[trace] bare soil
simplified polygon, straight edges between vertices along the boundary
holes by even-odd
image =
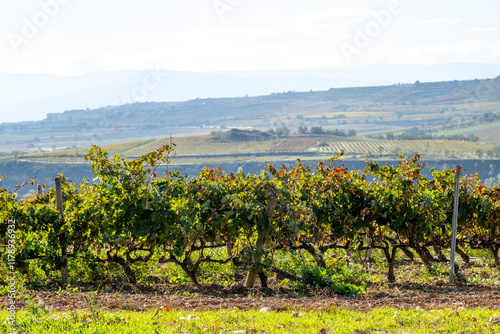
[[[216,284],[196,286],[192,285],[172,285],[166,284],[146,285],[114,284],[98,287],[90,285],[79,285],[79,292],[33,291],[24,292],[16,302],[17,307],[25,307],[27,298],[38,304],[42,304],[55,311],[67,311],[75,309],[88,309],[95,307],[110,310],[147,311],[155,308],[178,310],[199,311],[237,308],[241,310],[259,309],[263,307],[269,307],[276,311],[295,310],[325,310],[336,307],[352,310],[367,311],[375,308],[386,307],[402,309],[417,308],[427,309],[450,308],[473,308],[500,309],[500,291],[498,287],[462,284],[450,286],[446,285],[410,284],[393,284],[379,292],[375,287],[369,288],[367,295],[347,296],[331,295],[328,290],[312,296],[301,296],[289,290],[274,290],[261,288],[249,289],[242,287],[226,287]],[[7,296],[1,296],[0,301],[2,308],[6,308],[9,302]],[[90,292],[100,289],[96,294]]]

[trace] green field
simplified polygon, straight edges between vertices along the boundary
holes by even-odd
[[[426,310],[417,309],[405,310],[383,308],[367,312],[351,311],[332,307],[331,311],[313,311],[307,312],[299,310],[276,312],[225,310],[205,312],[167,311],[160,310],[141,313],[135,312],[111,312],[98,309],[87,311],[53,312],[38,307],[34,307],[29,310],[18,313],[19,333],[106,333],[110,334],[163,333],[267,333],[312,333],[316,334],[337,333],[485,333],[500,333],[500,325],[490,322],[490,318],[496,317],[500,312],[493,310],[482,310],[448,309]],[[9,328],[4,324],[0,324],[1,333],[8,333]],[[3,311],[0,316],[5,319],[7,314]]]
[[[500,121],[496,121],[498,122],[495,122],[484,124],[477,125],[464,128],[461,128],[453,130],[443,131],[438,134],[446,136],[452,135],[455,135],[467,133],[475,133],[480,132],[485,130],[489,130],[493,129],[498,131],[500,128]]]

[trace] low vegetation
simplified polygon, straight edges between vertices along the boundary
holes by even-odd
[[[166,307],[144,313],[128,312],[113,312],[96,309],[84,311],[53,312],[41,306],[30,304],[27,310],[18,314],[19,330],[23,332],[38,333],[50,333],[54,334],[75,332],[82,333],[131,333],[207,333],[309,333],[316,334],[339,333],[494,333],[500,333],[500,326],[495,319],[500,312],[491,310],[463,310],[447,309],[425,310],[420,309],[406,310],[383,308],[367,312],[351,311],[332,306],[330,310],[301,312],[293,309],[277,312],[241,311],[237,309],[216,311],[192,312],[170,310]],[[5,334],[8,328],[0,323],[0,330]]]

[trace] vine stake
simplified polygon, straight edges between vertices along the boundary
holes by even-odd
[[[454,283],[455,267],[456,238],[457,230],[458,212],[459,196],[460,176],[461,166],[457,165],[455,173],[455,182],[454,203],[452,224],[451,249],[450,258],[449,285]]]

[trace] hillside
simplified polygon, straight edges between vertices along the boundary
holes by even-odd
[[[375,139],[387,138],[387,134],[395,134],[417,129],[419,134],[430,134],[434,137],[441,135],[476,135],[480,142],[493,143],[500,141],[500,76],[495,79],[429,83],[399,84],[388,86],[331,89],[327,91],[296,92],[292,91],[256,97],[200,99],[183,102],[159,102],[139,103],[89,110],[73,110],[62,113],[51,113],[42,121],[0,124],[0,151],[9,153],[13,151],[34,152],[84,148],[93,144],[106,145],[139,140],[153,140],[172,136],[177,137],[204,135],[229,128],[252,129],[266,131],[271,128],[288,127],[292,133],[297,133],[299,127],[308,128],[320,126],[327,130],[355,131],[358,136],[369,136]]]
[[[500,74],[500,64],[464,63],[430,65],[378,64],[353,66],[342,68],[325,68],[282,70],[201,72],[189,72],[165,70],[154,68],[139,70],[106,71],[90,73],[74,76],[63,76],[40,73],[17,74],[13,73],[0,73],[0,88],[3,93],[0,99],[1,122],[31,121],[44,119],[47,113],[58,113],[68,110],[83,108],[95,108],[112,105],[120,105],[136,102],[184,101],[199,98],[212,98],[246,96],[261,96],[273,93],[293,90],[302,91],[315,91],[326,90],[330,88],[391,85],[395,83],[412,83],[416,81],[429,82],[493,78]]]
[[[330,135],[292,135],[285,137],[277,137],[265,132],[233,129],[228,131],[199,136],[175,137],[155,140],[137,141],[103,146],[111,155],[116,154],[130,158],[134,158],[155,150],[162,145],[174,143],[176,154],[172,165],[190,163],[213,163],[247,161],[260,161],[308,159],[326,159],[343,150],[347,159],[356,160],[363,160],[367,158],[388,159],[393,160],[398,159],[399,154],[411,155],[418,154],[424,155],[428,160],[500,158],[500,145],[466,141],[437,139],[425,140],[400,140],[372,139],[365,137],[341,137]],[[88,152],[88,148],[82,148],[40,153],[18,154],[15,158],[21,161],[73,163],[84,162],[84,157]],[[0,160],[9,160],[14,156],[7,156]]]

